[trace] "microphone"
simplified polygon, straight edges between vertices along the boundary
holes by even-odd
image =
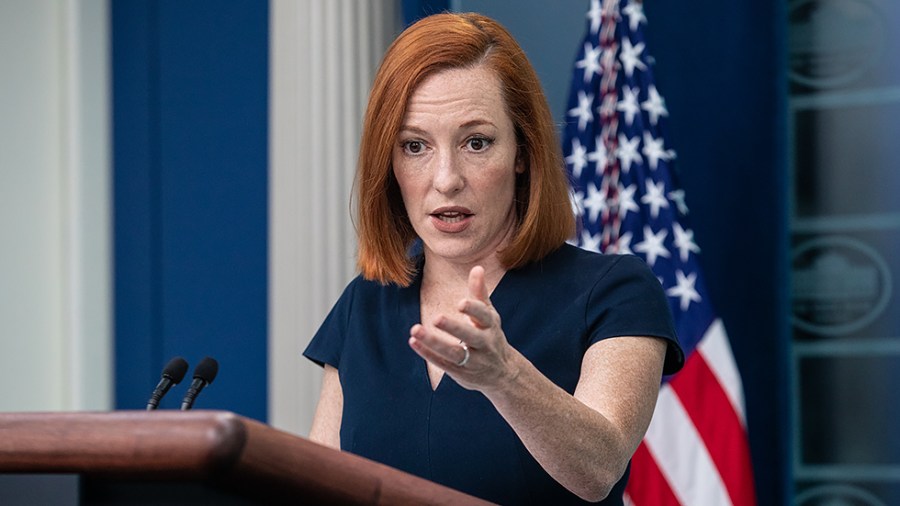
[[[202,389],[212,383],[216,376],[218,371],[218,364],[216,360],[210,357],[204,357],[195,368],[192,382],[187,392],[182,401],[181,410],[190,410],[195,400],[195,399]]]
[[[178,384],[184,377],[188,368],[188,363],[180,356],[171,359],[163,369],[160,381],[152,393],[146,407],[147,410],[155,410],[163,396],[168,392],[171,387]]]

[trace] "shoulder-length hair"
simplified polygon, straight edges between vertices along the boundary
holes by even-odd
[[[524,171],[516,180],[516,226],[510,242],[498,255],[502,265],[508,269],[517,268],[542,258],[559,247],[574,234],[575,226],[561,151],[551,113],[536,73],[521,48],[505,28],[490,18],[473,13],[459,14],[442,13],[424,18],[406,29],[389,47],[374,80],[364,121],[355,183],[358,194],[357,221],[359,241],[358,266],[365,279],[408,286],[414,278],[416,267],[408,252],[417,237],[407,215],[392,167],[392,152],[411,95],[425,78],[441,70],[485,65],[498,76],[507,111],[514,125],[518,148],[518,161],[524,164]]]

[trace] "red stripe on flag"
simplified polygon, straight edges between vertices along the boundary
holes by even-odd
[[[626,492],[635,506],[680,506],[680,502],[673,492],[666,478],[659,469],[654,458],[642,441],[631,460],[631,471],[626,488]]]
[[[718,470],[734,506],[754,506],[755,496],[749,448],[746,433],[741,421],[720,384],[701,353],[694,353],[687,360],[684,367],[671,381],[671,385],[688,413]]]

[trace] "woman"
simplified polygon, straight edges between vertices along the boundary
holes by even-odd
[[[662,373],[674,373],[683,363],[665,297],[657,280],[637,257],[597,255],[564,243],[575,232],[567,185],[552,119],[535,72],[510,34],[491,19],[475,14],[440,14],[423,19],[403,32],[387,51],[375,80],[366,113],[357,174],[360,276],[349,285],[304,353],[326,369],[310,438],[372,459],[492,501],[509,504],[564,504],[604,500],[603,504],[621,504],[628,463],[650,421]]]

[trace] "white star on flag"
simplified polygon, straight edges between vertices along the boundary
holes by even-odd
[[[578,107],[569,110],[568,115],[573,116],[578,118],[579,131],[583,131],[589,122],[593,121],[593,116],[591,110],[591,104],[593,100],[593,94],[587,95],[582,91],[578,91]]]
[[[702,300],[699,294],[694,287],[696,280],[696,273],[691,273],[686,276],[680,269],[676,271],[676,286],[670,288],[665,291],[667,295],[680,298],[680,307],[683,312],[688,309],[691,302],[699,302]]]
[[[693,240],[693,230],[684,230],[678,222],[674,222],[673,226],[674,234],[674,246],[678,249],[680,254],[679,256],[682,262],[686,262],[691,252],[698,253],[701,251],[698,245]]]
[[[624,113],[626,122],[629,126],[632,125],[635,115],[640,113],[640,107],[638,103],[638,92],[639,91],[625,85],[622,90],[623,92],[623,97],[618,103],[616,109],[619,111]]]
[[[629,254],[633,255],[634,253],[630,248],[630,244],[633,236],[631,232],[626,233],[621,235],[616,243],[615,249],[615,253],[620,254]]]
[[[640,24],[647,21],[646,17],[643,11],[642,4],[638,2],[630,3],[620,10],[629,18],[629,27],[632,32],[637,30]]]
[[[588,212],[588,218],[592,221],[596,221],[598,216],[606,207],[606,200],[602,191],[597,188],[595,184],[592,182],[588,184],[587,189],[588,195],[586,199],[582,200],[582,205]]]
[[[664,100],[657,91],[655,86],[652,85],[648,87],[648,100],[647,100],[641,104],[642,109],[648,112],[651,124],[656,125],[660,116],[668,116],[668,112],[665,106]]]
[[[663,148],[664,139],[661,137],[654,139],[652,135],[649,131],[644,131],[643,135],[644,141],[644,147],[642,152],[647,158],[649,167],[653,170],[657,169],[659,159],[666,161],[670,160],[671,154]]]
[[[652,179],[647,179],[645,187],[645,195],[641,197],[641,202],[650,206],[650,210],[652,218],[657,218],[661,208],[668,208],[668,200],[664,197],[665,184],[662,180],[655,184]]]
[[[587,154],[587,161],[595,163],[595,173],[600,173],[605,169],[607,162],[608,152],[601,136],[596,136],[595,141],[595,150]],[[580,174],[574,177],[580,177]]]
[[[596,34],[599,30],[600,25],[601,21],[602,12],[601,5],[599,0],[592,0],[590,9],[586,15],[586,16],[590,21],[590,29],[591,33]]]
[[[669,199],[676,203],[677,208],[681,214],[686,215],[690,212],[686,204],[685,199],[685,193],[683,189],[678,189],[673,191],[668,194]]]
[[[633,183],[627,187],[623,187],[620,183],[618,186],[618,211],[620,220],[624,221],[629,211],[635,212],[639,212],[639,207],[635,201],[634,196],[637,190],[637,186]]]
[[[587,230],[583,230],[581,236],[581,248],[587,250],[596,252],[600,253],[600,249],[601,241],[600,234],[594,235],[590,234]]]
[[[575,138],[572,142],[572,154],[565,158],[565,162],[571,165],[573,174],[577,178],[579,178],[583,169],[588,163],[586,156],[586,148],[582,146],[579,139]]]
[[[636,137],[629,139],[623,134],[619,134],[618,138],[619,142],[619,146],[616,151],[616,155],[620,161],[623,172],[628,173],[633,162],[642,163],[641,155],[638,152],[638,146],[640,142],[640,138]]]
[[[593,47],[590,43],[585,43],[584,48],[585,54],[583,59],[576,62],[576,67],[579,68],[584,69],[584,82],[589,84],[594,74],[600,74],[600,61],[599,61],[602,49],[601,47]]]
[[[665,227],[655,234],[649,226],[645,225],[643,229],[644,240],[634,246],[634,251],[644,253],[648,264],[653,267],[658,257],[670,258],[670,252],[664,247],[664,241],[669,231]]]
[[[619,58],[625,70],[626,75],[630,78],[634,72],[635,68],[643,71],[647,69],[640,56],[644,49],[645,45],[642,41],[633,47],[628,37],[624,37],[622,42],[622,46]]]

